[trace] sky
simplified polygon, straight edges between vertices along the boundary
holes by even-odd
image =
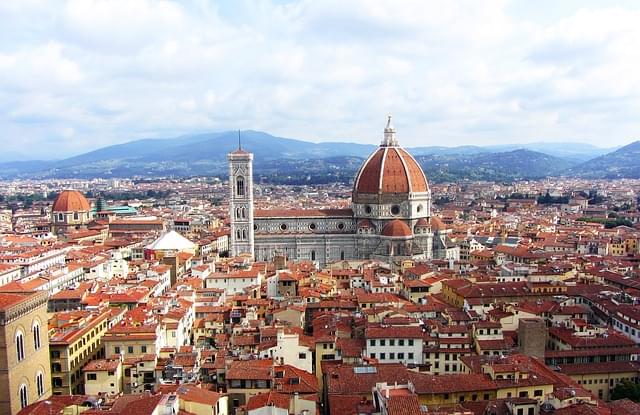
[[[73,0],[67,1],[9,0],[0,4],[0,160],[48,159],[67,157],[97,148],[141,138],[158,138],[213,131],[251,129],[311,141],[340,141],[379,143],[388,113],[392,114],[400,143],[405,146],[476,145],[539,142],[581,142],[603,147],[622,146],[640,137],[640,1],[539,0],[497,1],[366,0],[230,1]]]

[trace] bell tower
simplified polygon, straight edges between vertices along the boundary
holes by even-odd
[[[231,229],[230,251],[231,256],[236,256],[242,254],[250,254],[253,258],[254,254],[254,231],[253,208],[253,175],[252,166],[253,154],[243,150],[239,141],[238,149],[228,154],[229,168],[229,185],[230,191],[229,210]]]

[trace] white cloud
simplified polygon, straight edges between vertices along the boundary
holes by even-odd
[[[0,26],[8,28],[0,38],[0,142],[13,153],[23,152],[20,143],[31,143],[45,155],[60,156],[145,136],[165,137],[184,133],[237,128],[262,129],[275,134],[317,140],[345,139],[377,143],[386,113],[394,113],[401,143],[408,145],[449,145],[561,140],[583,141],[604,145],[624,144],[637,136],[639,127],[640,63],[640,11],[627,7],[574,8],[544,21],[531,17],[540,15],[535,3],[520,1],[517,17],[512,11],[514,4],[502,1],[375,1],[306,0],[289,2],[247,1],[213,3],[208,1],[84,0],[42,2],[34,1],[0,3]]]

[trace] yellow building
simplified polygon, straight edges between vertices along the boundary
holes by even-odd
[[[634,254],[638,253],[639,239],[638,237],[632,237],[634,236],[630,237],[626,237],[624,241],[625,247],[625,252],[627,255]]]
[[[47,399],[51,394],[51,381],[49,359],[49,343],[46,329],[47,325],[47,292],[0,292],[0,414],[15,414],[22,408],[34,402]]]
[[[621,256],[625,255],[626,248],[626,244],[624,240],[619,238],[615,238],[609,242],[608,245],[608,253],[613,256]]]
[[[249,397],[256,394],[268,392],[272,386],[273,376],[273,368],[274,362],[270,359],[264,359],[262,360],[236,361],[232,361],[226,372],[227,392],[231,401],[231,407],[236,408],[247,403]]]
[[[105,350],[105,356],[110,357],[122,355],[126,358],[133,357],[142,357],[149,354],[159,356],[165,337],[165,332],[162,325],[155,323],[150,324],[128,323],[123,323],[114,326],[105,333],[102,340]]]
[[[470,356],[462,359],[465,373],[474,374],[481,373],[487,376],[497,385],[497,399],[512,398],[525,398],[534,399],[541,403],[551,397],[554,391],[555,378],[550,369],[536,359],[520,354],[514,354],[505,357],[487,356]]]
[[[51,369],[51,376],[54,395],[61,395],[84,394],[84,383],[81,370],[88,361],[105,357],[101,339],[108,329],[110,313],[106,310],[101,312],[80,311],[60,312],[53,314],[49,322],[50,330],[49,334]]]
[[[123,364],[123,392],[126,394],[135,394],[142,393],[146,390],[151,390],[156,382],[156,373],[157,355],[149,354],[141,357],[129,357],[124,359]]]
[[[636,361],[611,361],[609,362],[586,363],[570,364],[564,364],[560,366],[561,372],[569,376],[580,385],[602,400],[609,401],[611,397],[610,394],[617,384],[623,381],[629,381],[637,384],[640,379],[640,363]]]
[[[418,279],[405,279],[402,283],[402,287],[401,292],[403,297],[417,304],[422,298],[431,295],[430,290],[431,286],[428,282]]]
[[[103,394],[116,395],[122,392],[123,374],[121,358],[115,359],[102,359],[90,361],[82,370],[84,375],[85,389],[86,394],[95,396]]]
[[[180,410],[195,415],[228,415],[228,398],[226,395],[203,389],[194,385],[181,385],[176,392],[180,401]]]
[[[340,413],[334,404],[351,397],[357,402],[364,398],[372,401],[375,388],[383,382],[396,385],[410,383],[412,391],[417,395],[420,404],[429,406],[458,404],[462,402],[487,401],[496,398],[498,385],[486,375],[477,373],[461,374],[433,375],[410,370],[400,363],[358,366],[346,365],[335,365],[329,368],[326,377],[329,409],[329,413]]]

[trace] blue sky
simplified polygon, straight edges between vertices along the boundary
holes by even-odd
[[[400,142],[405,146],[519,143],[538,141],[576,141],[606,147],[625,144],[640,137],[640,1],[451,1],[408,0],[400,2],[370,0],[248,1],[202,1],[84,0],[62,1],[20,0],[0,3],[0,159],[58,158],[133,139],[235,129],[256,129],[283,136],[318,141],[344,140],[367,143],[379,143],[387,112],[393,114]]]

